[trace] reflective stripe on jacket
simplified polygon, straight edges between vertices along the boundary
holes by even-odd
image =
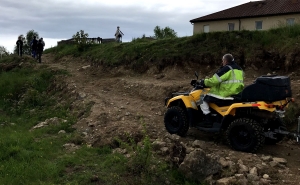
[[[226,99],[232,95],[238,94],[239,93],[243,90],[244,86],[243,79],[243,72],[241,68],[234,62],[232,62],[227,65],[223,67],[219,70],[210,78],[205,80],[204,82],[207,87],[210,87],[210,91],[209,91],[208,95],[221,99]]]

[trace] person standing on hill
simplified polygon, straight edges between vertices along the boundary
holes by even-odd
[[[32,53],[32,57],[35,58],[36,58],[37,50],[37,44],[38,42],[35,35],[33,38],[33,39],[30,44],[31,45]]]
[[[37,53],[37,58],[39,63],[41,63],[41,58],[44,48],[44,44],[42,38],[38,40],[37,47],[37,51],[36,49]]]
[[[117,31],[116,29],[115,36],[116,42],[118,42],[118,43],[122,41],[122,36],[124,35],[120,29],[119,25],[118,27],[117,25]]]
[[[23,48],[23,42],[21,36],[19,36],[17,42],[16,41],[17,48],[18,56],[21,56],[22,58]]]
[[[45,43],[42,37],[40,38],[43,45],[43,47],[45,47]]]

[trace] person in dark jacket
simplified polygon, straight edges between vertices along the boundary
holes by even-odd
[[[37,58],[40,64],[41,62],[41,58],[44,48],[44,44],[42,39],[39,39],[37,45],[37,51],[36,49],[37,53]]]
[[[23,42],[21,36],[19,36],[17,42],[16,41],[17,48],[18,56],[22,56],[23,50]]]
[[[122,42],[122,36],[124,35],[120,29],[119,25],[118,27],[117,25],[117,31],[116,29],[115,36],[116,42],[119,42],[117,43]]]
[[[33,39],[30,44],[31,45],[32,53],[32,57],[35,58],[36,58],[37,52],[37,44],[38,42],[35,35],[33,38]]]
[[[42,37],[40,39],[44,47],[45,47],[45,43]]]

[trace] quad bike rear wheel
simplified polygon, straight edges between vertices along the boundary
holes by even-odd
[[[248,152],[255,152],[261,147],[262,147],[265,141],[264,131],[262,126],[254,120],[249,118],[239,118],[235,120],[229,125],[229,126],[226,132],[226,137],[229,144],[232,148],[239,151]]]
[[[189,128],[189,126],[186,113],[182,108],[177,106],[172,106],[174,107],[170,107],[165,114],[164,119],[165,126],[167,131],[171,134],[176,134],[180,136],[185,136]]]

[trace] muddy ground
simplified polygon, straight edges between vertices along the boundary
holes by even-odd
[[[89,66],[91,63],[83,59],[68,57],[57,60],[50,54],[45,54],[41,63],[52,68],[66,69],[71,75],[65,78],[65,80],[70,88],[75,90],[79,95],[80,101],[89,102],[93,102],[90,114],[85,118],[80,120],[75,126],[78,131],[85,134],[85,138],[88,143],[95,147],[112,144],[113,138],[117,136],[122,138],[129,135],[137,140],[141,140],[143,127],[147,129],[146,130],[152,140],[164,137],[167,133],[164,124],[163,119],[166,108],[164,105],[164,98],[174,91],[185,91],[191,89],[190,80],[195,78],[194,73],[197,70],[202,78],[213,75],[217,67],[209,66],[195,66],[187,64],[187,66],[178,66],[174,65],[166,68],[159,73],[155,67],[149,69],[146,73],[138,74],[133,71],[125,70],[124,67],[118,67],[107,69],[100,67]],[[276,173],[277,180],[275,184],[300,184],[300,145],[289,139],[285,139],[284,141],[276,145],[265,146],[252,158],[268,155],[288,159],[287,167],[289,170],[285,173]],[[221,141],[211,134],[204,133],[194,129],[190,129],[184,140],[193,140],[197,139],[205,142],[209,150],[216,150],[225,151],[226,155],[232,150],[227,144]],[[279,71],[278,74],[291,76],[294,98],[299,98],[300,88],[300,70],[289,71],[289,72]],[[245,76],[246,84],[250,84],[256,77],[274,72],[249,66],[245,70]],[[236,152],[236,157],[246,161],[249,157],[248,153]]]

